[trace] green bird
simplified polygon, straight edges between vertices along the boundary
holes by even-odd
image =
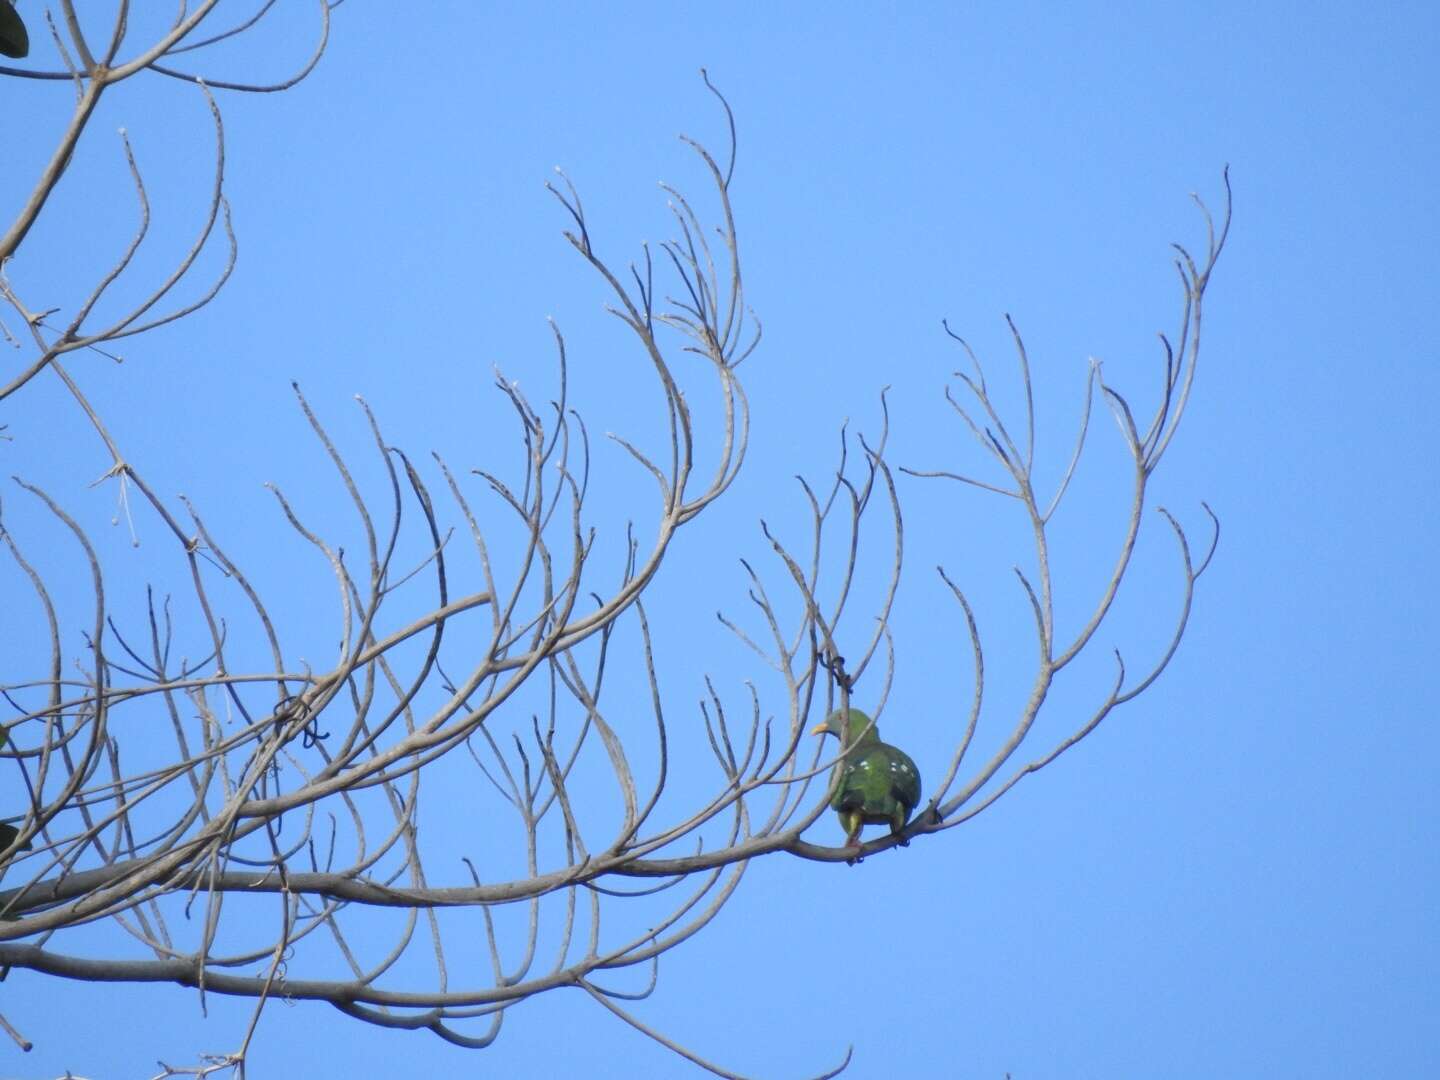
[[[0,0],[0,55],[15,58],[22,58],[28,55],[28,35],[24,22],[13,7],[14,0]]]
[[[877,727],[866,713],[852,707],[846,724],[839,709],[811,731],[816,735],[832,734],[840,738],[844,747],[855,747],[847,757],[835,766],[843,772],[830,802],[847,834],[847,847],[859,851],[862,827],[866,824],[889,824],[892,834],[900,835],[921,797],[921,778],[913,760],[898,748],[881,741]]]

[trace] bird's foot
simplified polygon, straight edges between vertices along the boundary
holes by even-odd
[[[849,842],[846,846],[847,856],[846,861],[848,865],[852,866],[864,860],[861,854],[861,845],[858,839]]]

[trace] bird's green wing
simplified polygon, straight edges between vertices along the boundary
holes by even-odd
[[[14,58],[22,58],[28,55],[28,35],[24,22],[8,0],[0,0],[0,54]]]
[[[890,823],[898,818],[903,823],[919,802],[921,788],[919,772],[914,763],[903,751],[884,743],[877,743],[872,746],[860,748],[844,765],[845,771],[831,802],[832,809],[860,811],[865,821],[873,823]]]
[[[920,774],[914,762],[905,752],[894,746],[883,744],[888,752],[892,774],[894,796],[907,805],[907,816],[920,803],[922,788]]]

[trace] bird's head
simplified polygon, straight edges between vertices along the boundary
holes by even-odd
[[[822,723],[816,725],[810,732],[814,735],[833,734],[846,746],[858,743],[879,742],[878,727],[867,714],[858,709],[850,708],[847,715],[840,710],[833,711]]]

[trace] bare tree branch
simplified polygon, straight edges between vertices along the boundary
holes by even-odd
[[[659,655],[667,638],[643,600],[683,532],[732,487],[748,451],[750,406],[737,372],[761,338],[746,296],[732,195],[736,166],[736,118],[707,73],[701,77],[724,111],[727,153],[683,138],[704,182],[699,195],[663,184],[672,237],[628,262],[610,253],[566,173],[550,188],[568,220],[567,241],[591,272],[659,399],[656,437],[607,433],[655,485],[609,556],[593,511],[590,437],[569,392],[569,342],[554,323],[555,393],[532,398],[497,372],[496,383],[520,454],[510,469],[419,462],[386,439],[380,410],[359,399],[369,444],[357,452],[296,385],[296,402],[354,515],[343,523],[315,510],[307,493],[272,489],[280,521],[299,539],[295,587],[331,590],[335,655],[312,666],[237,549],[207,526],[200,505],[161,499],[109,429],[65,357],[178,321],[213,300],[234,267],[223,123],[212,89],[280,91],[313,71],[328,39],[330,3],[320,3],[318,45],[291,78],[271,83],[212,80],[169,66],[202,63],[206,47],[243,36],[270,12],[273,0],[221,28],[213,0],[186,7],[154,42],[126,51],[127,3],[103,37],[65,0],[53,35],[66,73],[0,69],[0,74],[72,80],[78,102],[47,163],[0,242],[0,272],[45,210],[102,94],[143,70],[197,84],[213,119],[214,162],[194,240],[159,282],[117,318],[95,314],[149,241],[150,202],[134,148],[121,136],[139,211],[130,243],[72,304],[46,306],[1,272],[0,293],[28,328],[30,351],[0,387],[5,402],[50,370],[102,442],[121,505],[173,537],[174,593],[147,588],[146,611],[123,612],[107,602],[107,568],[79,522],[33,482],[1,509],[0,538],[37,602],[34,669],[4,674],[0,695],[11,710],[0,726],[0,964],[75,980],[166,983],[250,999],[254,1008],[237,1048],[162,1075],[242,1074],[263,1008],[277,997],[321,1002],[374,1026],[423,1030],[470,1049],[491,1045],[511,1004],[576,987],[633,1028],[714,1075],[735,1076],[616,1003],[644,1001],[656,990],[660,956],[712,925],[755,858],[782,851],[816,863],[844,863],[968,821],[1150,687],[1175,656],[1219,531],[1197,561],[1179,521],[1161,509],[1179,546],[1182,596],[1168,640],[1135,680],[1118,658],[1113,685],[1062,741],[1035,756],[1025,747],[1054,682],[1097,643],[1133,563],[1151,478],[1176,433],[1195,383],[1204,295],[1229,230],[1230,193],[1199,259],[1176,247],[1183,299],[1178,333],[1164,338],[1160,401],[1146,418],[1090,363],[1074,448],[1048,501],[1035,492],[1037,404],[1027,346],[1007,315],[1025,411],[1011,423],[991,396],[980,356],[945,324],[968,366],[946,398],[991,465],[899,470],[1014,499],[1030,524],[1034,553],[1015,569],[1037,640],[1034,678],[1018,715],[1002,723],[989,759],[970,765],[987,702],[981,632],[958,575],[939,569],[968,633],[974,691],[951,719],[956,748],[923,810],[857,851],[804,838],[830,805],[856,741],[830,755],[805,739],[813,721],[863,705],[884,720],[907,651],[897,619],[907,526],[889,453],[890,413],[884,390],[870,436],[841,427],[836,467],[824,481],[799,480],[799,538],[759,522],[764,560],[742,560],[744,616],[719,615],[764,670],[737,701],[710,677],[695,713],[680,721]],[[1057,627],[1051,520],[1082,463],[1096,387],[1123,433],[1130,503],[1108,579],[1076,586],[1095,599],[1079,626]],[[64,536],[71,577],[89,583],[81,632],[28,551]],[[221,270],[195,301],[174,299],[220,224],[230,243]],[[675,792],[674,750],[710,747],[709,787]],[[128,950],[122,955],[71,931],[98,923]],[[525,926],[507,930],[492,908],[519,902]],[[456,834],[433,826],[440,814],[465,822]]]

